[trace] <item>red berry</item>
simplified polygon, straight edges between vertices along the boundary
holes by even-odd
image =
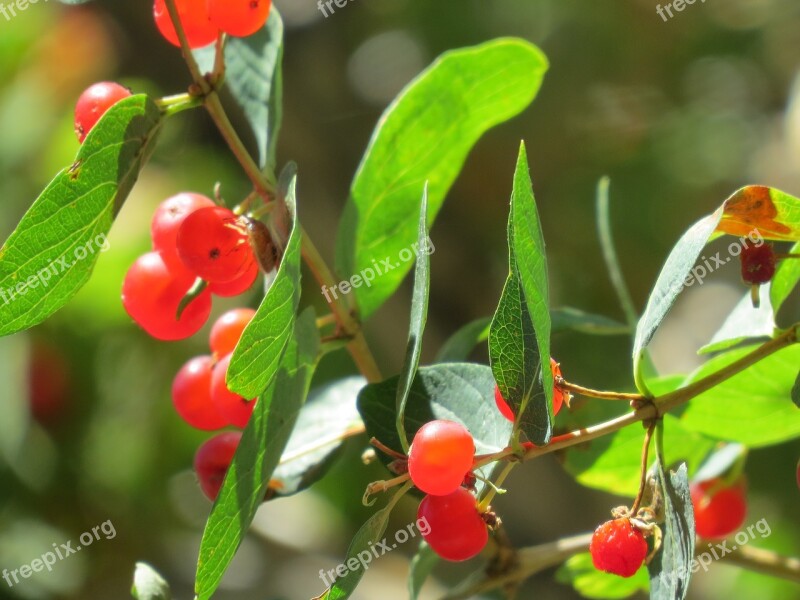
[[[226,419],[229,424],[244,429],[252,414],[256,401],[254,400],[249,401],[229,390],[225,381],[228,368],[230,363],[231,356],[229,353],[217,363],[212,372],[211,391],[212,400],[219,413]]]
[[[245,37],[253,34],[264,26],[268,18],[272,0],[209,0],[208,4],[211,21],[220,29],[230,35],[238,37]]]
[[[471,471],[475,450],[474,439],[465,427],[455,422],[444,420],[436,420],[425,424],[417,431],[409,452],[408,465],[410,478],[419,489],[428,494],[435,495],[448,495],[460,487],[467,472]]]
[[[740,255],[741,267],[741,275],[744,282],[748,284],[757,285],[763,284],[772,280],[776,270],[776,259],[772,244],[768,243],[763,243],[759,246],[744,246]]]
[[[75,118],[74,125],[76,134],[80,143],[83,143],[86,137],[105,113],[118,102],[132,95],[130,90],[116,83],[110,82],[103,82],[94,84],[85,90],[78,99],[75,109]]]
[[[151,224],[151,233],[153,248],[159,253],[169,269],[176,272],[187,271],[186,267],[180,259],[177,249],[177,241],[178,231],[185,218],[190,214],[201,208],[214,207],[214,202],[205,196],[200,194],[186,192],[180,193],[165,200],[156,208]]]
[[[178,231],[177,240],[177,248],[179,256],[186,267],[203,279],[211,283],[224,283],[233,281],[244,275],[250,268],[255,259],[252,249],[249,243],[246,229],[238,220],[234,213],[227,208],[215,206],[199,209],[186,216]]]
[[[172,383],[172,398],[175,409],[183,420],[189,425],[197,429],[209,431],[220,429],[228,425],[227,420],[220,415],[213,403],[211,397],[211,388],[212,370],[214,363],[210,356],[199,356],[189,360],[177,373]]]
[[[743,480],[731,486],[718,478],[713,479],[693,484],[690,488],[695,515],[695,524],[697,535],[703,538],[712,540],[723,539],[740,529],[746,519],[747,507],[745,495],[745,486]]]
[[[238,308],[228,311],[219,317],[212,327],[210,334],[210,348],[212,352],[218,356],[225,356],[233,352],[241,337],[243,331],[252,319],[256,312],[255,310],[248,308]]]
[[[620,518],[603,523],[595,530],[590,543],[590,551],[595,568],[602,571],[628,578],[634,575],[642,565],[648,553],[648,545],[641,531],[634,527],[628,518]]]
[[[230,466],[241,438],[241,432],[226,432],[217,435],[203,443],[196,452],[194,460],[194,468],[202,491],[211,501],[215,500],[224,481],[225,476]]]
[[[498,386],[495,386],[495,400],[497,407],[503,416],[510,421],[513,422],[515,421],[515,417],[514,413],[511,408],[505,400],[502,395],[500,391]]]
[[[188,41],[190,48],[194,49],[203,47],[212,43],[216,40],[219,33],[218,27],[210,21],[207,4],[207,0],[176,0],[176,7]],[[155,0],[153,12],[157,27],[164,38],[172,44],[179,47],[180,42],[164,0]]]
[[[495,386],[495,401],[498,408],[502,415],[511,422],[515,422],[515,417],[514,412],[502,396],[498,386]],[[556,416],[561,409],[564,402],[564,391],[554,384],[553,395],[553,414]],[[551,371],[554,378],[562,376],[559,364],[552,358],[550,359]]]
[[[122,302],[126,311],[147,333],[158,339],[167,341],[184,339],[196,333],[207,321],[211,310],[211,294],[206,290],[188,304],[182,312],[180,320],[176,318],[178,307],[186,293],[193,286],[194,278],[188,274],[177,275],[169,271],[158,253],[150,252],[137,259],[127,272],[122,289]]]
[[[230,282],[222,283],[213,283],[209,284],[209,289],[212,294],[222,297],[233,297],[241,295],[252,287],[258,277],[259,271],[259,266],[257,262],[253,262],[246,272],[238,278]]]
[[[462,561],[470,559],[479,554],[488,541],[488,532],[486,524],[477,510],[476,499],[470,492],[461,487],[447,495],[439,496],[427,495],[421,502],[418,509],[418,522],[426,523],[428,534],[423,534],[423,538],[440,557],[452,561]]]

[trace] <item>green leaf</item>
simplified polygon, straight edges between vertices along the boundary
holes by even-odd
[[[550,314],[552,333],[571,331],[592,335],[626,335],[631,333],[630,329],[624,324],[604,316],[588,313],[572,307],[551,308]]]
[[[800,412],[790,401],[800,362],[800,346],[794,345],[769,356],[756,364],[691,400],[679,417],[683,427],[692,431],[700,432],[712,438],[738,442],[751,447],[757,447],[780,443],[800,436]],[[731,351],[710,360],[702,366],[687,379],[686,385],[720,370],[751,351],[756,347],[749,347]]]
[[[410,389],[405,421],[405,428],[411,438],[423,424],[436,419],[446,419],[461,423],[471,432],[475,441],[477,455],[495,452],[505,447],[511,432],[511,423],[497,411],[494,400],[494,378],[489,367],[468,363],[445,363],[419,369]],[[399,451],[401,446],[395,425],[396,415],[396,392],[399,380],[396,376],[382,382],[365,386],[359,395],[358,406],[369,437],[375,437],[389,447]],[[380,453],[382,460],[387,459]]]
[[[100,252],[108,249],[107,233],[155,146],[155,142],[163,117],[153,101],[145,95],[137,95],[123,100],[109,110],[87,136],[72,166],[61,171],[39,196],[0,250],[0,335],[7,335],[33,326],[43,321],[67,303],[89,279]]]
[[[797,285],[800,280],[800,260],[794,259],[780,261],[777,267],[776,272],[770,285],[769,296],[775,315],[779,312],[785,301]],[[792,254],[800,254],[800,242],[793,246],[789,252]]]
[[[292,226],[286,249],[275,277],[255,315],[244,331],[231,359],[227,375],[227,382],[229,389],[245,398],[256,398],[276,376],[282,355],[292,334],[292,329],[301,294],[301,230],[296,210],[296,175],[291,181],[286,198],[286,204],[292,219]]]
[[[284,25],[277,7],[273,3],[267,25],[252,35],[244,38],[232,37],[227,38],[224,55],[226,66],[225,82],[235,100],[242,110],[253,131],[258,149],[259,165],[263,168],[267,165],[274,169],[276,161],[276,147],[282,114],[282,64]],[[208,72],[212,71],[216,49],[211,46],[194,51],[201,69]]]
[[[477,345],[487,340],[489,335],[491,319],[487,317],[475,320],[462,327],[446,340],[440,349],[436,357],[434,362],[438,363],[449,362],[466,362]]]
[[[649,584],[646,568],[641,568],[633,577],[624,578],[598,570],[594,567],[590,553],[581,553],[572,557],[561,566],[556,573],[556,580],[562,583],[570,584],[581,596],[592,599],[606,599],[610,600],[627,598],[639,592],[648,592]]]
[[[418,550],[410,562],[408,584],[409,600],[417,600],[424,584],[432,572],[434,568],[439,562],[439,557],[425,541],[421,542]]]
[[[747,447],[740,444],[733,443],[731,444],[722,444],[709,455],[693,476],[690,472],[690,477],[693,482],[700,482],[724,476],[733,472],[740,472],[745,462],[748,451]]]
[[[658,480],[664,503],[665,522],[661,526],[663,535],[661,548],[648,566],[650,578],[650,600],[684,600],[688,592],[695,547],[695,532],[693,507],[690,494],[686,465],[681,464],[676,471],[666,472],[660,458],[657,464]]]
[[[287,496],[303,490],[322,477],[335,459],[343,444],[343,436],[349,432],[363,427],[356,405],[357,394],[367,382],[360,376],[352,376],[333,382],[311,392],[306,403],[302,408],[291,436],[270,481],[270,488],[274,490],[276,496]]]
[[[749,292],[743,297],[727,318],[710,342],[699,350],[698,354],[714,353],[729,349],[745,342],[752,343],[759,339],[768,339],[772,337],[776,329],[773,308],[770,301],[770,284],[766,283],[761,290],[761,300],[760,307],[756,309],[752,304],[752,300]]]
[[[404,361],[399,378],[396,402],[397,409],[396,426],[403,451],[407,454],[409,447],[408,437],[404,425],[404,417],[409,390],[418,368],[421,352],[422,338],[427,318],[430,288],[430,262],[428,253],[419,251],[417,255],[408,339]],[[428,234],[427,225],[427,183],[421,201],[416,249],[427,247]]]
[[[508,226],[509,252],[509,274],[497,309],[491,324],[489,339],[490,364],[501,394],[517,416],[516,424],[535,445],[546,445],[552,434],[552,403],[553,377],[550,368],[550,321],[546,257],[543,237],[539,221],[529,173],[525,147],[522,143],[516,167]]]
[[[306,396],[318,357],[319,341],[313,309],[309,308],[300,315],[295,323],[293,336],[283,356],[276,378],[258,400],[251,418],[243,433],[240,443],[206,525],[200,548],[195,587],[198,600],[209,600],[216,589],[248,529],[257,509],[263,501],[269,480],[276,468],[289,440]]]
[[[132,596],[137,600],[171,600],[172,596],[169,586],[165,580],[149,565],[139,561],[136,565],[132,590]]]
[[[694,283],[694,279],[690,279],[693,266],[718,225],[722,215],[722,210],[717,212],[698,221],[683,235],[674,247],[666,261],[653,288],[643,315],[638,322],[634,342],[633,356],[635,381],[640,392],[647,393],[643,372],[643,360],[645,351],[664,318],[687,283]]]
[[[447,52],[409,84],[381,117],[354,180],[339,230],[337,245],[337,271],[343,276],[371,274],[374,278],[372,285],[353,290],[363,318],[368,318],[397,289],[412,265],[407,261],[397,261],[417,238],[418,190],[429,181],[429,225],[434,221],[452,184],[459,173],[471,148],[488,129],[517,115],[535,98],[548,65],[545,56],[534,46],[521,39],[499,39],[478,46]],[[375,268],[383,259],[392,267],[376,272]]]

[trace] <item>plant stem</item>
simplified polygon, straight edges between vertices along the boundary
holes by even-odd
[[[720,560],[727,561],[743,568],[790,581],[800,584],[800,559],[782,556],[769,550],[743,545],[735,551],[724,556]]]
[[[518,463],[515,461],[509,461],[505,466],[498,476],[493,485],[487,485],[488,491],[486,495],[480,503],[478,507],[478,512],[482,513],[487,511],[498,491],[501,488],[509,474]]]
[[[642,451],[641,470],[640,483],[639,490],[631,509],[631,515],[636,516],[642,501],[646,488],[647,483],[648,461],[649,448],[656,425],[654,420],[647,429]]]
[[[556,386],[565,390],[584,396],[609,400],[642,401],[646,400],[646,397],[638,393],[628,393],[596,390],[568,382],[561,377],[557,377],[555,382]]]

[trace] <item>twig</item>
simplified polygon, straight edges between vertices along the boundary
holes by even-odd
[[[649,448],[651,441],[657,422],[653,421],[647,429],[643,445],[641,464],[641,474],[639,490],[630,511],[632,516],[636,516],[642,501],[646,488],[647,483],[648,461]]]
[[[584,396],[609,400],[637,401],[643,401],[648,398],[638,393],[630,393],[596,390],[568,382],[563,377],[559,376],[555,378],[555,385],[560,388]]]
[[[780,578],[800,584],[800,559],[791,557],[785,557],[769,550],[744,545],[724,556],[720,560],[727,561],[749,570]]]

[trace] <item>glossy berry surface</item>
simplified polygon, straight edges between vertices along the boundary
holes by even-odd
[[[177,373],[172,383],[172,398],[174,407],[182,419],[190,426],[200,430],[211,431],[225,427],[228,423],[218,412],[211,399],[211,381],[214,362],[211,356],[199,356],[189,360]]]
[[[207,0],[176,0],[176,5],[190,48],[194,49],[204,47],[216,41],[219,32],[218,27],[210,21],[208,9]],[[179,47],[180,42],[164,0],[155,0],[153,12],[157,27],[162,36],[172,44]]]
[[[515,422],[515,414],[503,397],[498,386],[495,386],[495,401],[498,409],[505,418],[512,422]],[[553,395],[553,414],[557,415],[564,403],[564,391],[554,384]],[[551,371],[554,379],[561,376],[561,372],[559,364],[552,358],[550,359]]]
[[[475,450],[474,439],[465,427],[455,422],[444,420],[435,420],[423,425],[416,434],[409,452],[408,464],[409,474],[415,486],[427,494],[438,495],[448,495],[460,487],[467,472],[471,471]]]
[[[264,26],[268,18],[272,0],[208,0],[210,19],[219,29],[235,37],[245,37],[253,34]]]
[[[245,427],[251,416],[255,405],[255,401],[248,401],[228,389],[225,379],[232,355],[228,354],[217,363],[212,372],[211,391],[212,400],[217,410],[230,425],[241,428]]]
[[[690,488],[695,515],[695,524],[697,535],[703,538],[711,540],[723,539],[738,531],[744,523],[747,512],[744,481],[731,486],[720,479],[712,479],[707,481],[693,484]]]
[[[76,136],[81,144],[103,115],[116,103],[132,95],[130,90],[116,83],[110,82],[100,82],[92,85],[83,92],[76,103],[74,124]]]
[[[475,498],[469,491],[459,488],[452,493],[442,496],[427,495],[421,502],[418,509],[418,520],[426,519],[429,533],[423,536],[425,540],[440,557],[450,561],[463,561],[474,557],[480,553],[488,541],[488,527],[478,512]]]
[[[220,316],[212,327],[210,334],[210,346],[212,353],[218,356],[223,357],[233,352],[245,328],[250,322],[255,314],[255,310],[248,308],[237,308],[228,311]]]
[[[211,501],[215,500],[224,481],[225,476],[229,468],[241,438],[241,432],[226,432],[217,435],[203,443],[196,452],[194,460],[194,469],[202,491]]]
[[[122,302],[125,309],[134,321],[153,337],[165,341],[185,339],[197,332],[206,323],[211,311],[211,295],[207,290],[191,301],[183,311],[179,320],[176,317],[178,308],[184,296],[194,283],[193,276],[183,275],[176,275],[169,271],[159,254],[151,251],[137,259],[127,272],[122,286]]]
[[[217,206],[198,209],[185,218],[179,228],[177,238],[177,248],[179,256],[186,267],[198,276],[211,283],[224,283],[233,281],[244,275],[250,268],[255,259],[252,249],[249,243],[246,228],[242,226],[233,212],[226,208]]]
[[[259,265],[254,261],[245,273],[238,278],[229,282],[221,283],[213,283],[209,284],[209,289],[212,294],[222,297],[234,297],[242,294],[251,289],[258,277],[259,271]]]
[[[176,272],[188,270],[179,257],[177,249],[177,238],[179,228],[188,215],[202,208],[215,207],[214,202],[209,198],[201,194],[185,192],[180,193],[165,200],[157,207],[151,222],[151,234],[153,249],[159,253],[169,269]]]
[[[742,250],[740,257],[741,265],[741,274],[742,280],[746,283],[754,285],[758,285],[766,283],[772,280],[776,270],[776,258],[772,245],[768,243],[762,243],[762,246],[745,246]]]
[[[648,553],[648,545],[642,533],[632,525],[629,519],[621,518],[602,523],[595,531],[590,542],[590,552],[594,566],[599,570],[625,577],[632,577],[643,564]]]

